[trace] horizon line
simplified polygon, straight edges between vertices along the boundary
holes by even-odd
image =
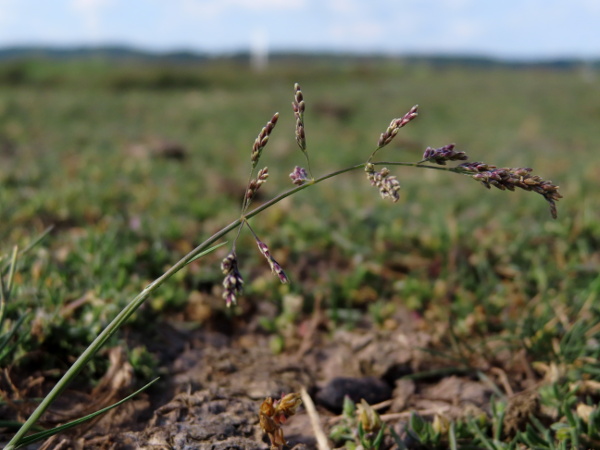
[[[269,56],[297,55],[302,56],[308,56],[331,55],[353,57],[404,58],[439,58],[485,60],[492,62],[501,62],[546,63],[563,61],[587,63],[600,61],[600,55],[594,57],[590,56],[559,54],[551,56],[547,55],[511,56],[475,51],[454,51],[440,50],[400,51],[394,52],[378,50],[355,50],[326,48],[322,49],[296,48],[274,48],[267,51]],[[134,44],[106,42],[108,43],[56,44],[30,43],[17,43],[0,45],[0,55],[9,52],[45,51],[50,52],[88,52],[114,50],[143,54],[150,56],[164,57],[180,54],[188,54],[192,56],[213,58],[228,57],[250,54],[254,51],[252,47],[224,50],[205,50],[183,46],[175,46],[169,49],[157,49]]]

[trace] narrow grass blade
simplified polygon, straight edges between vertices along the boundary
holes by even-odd
[[[6,304],[10,299],[13,283],[18,254],[18,247],[14,246],[10,262],[8,268],[9,272],[6,284],[2,278],[4,271],[0,272],[0,333],[2,330],[2,326],[4,321],[6,310]]]
[[[54,229],[54,225],[52,225],[48,227],[38,236],[29,244],[20,251],[19,254],[22,255],[26,253],[36,246],[39,243]]]
[[[479,428],[478,424],[474,421],[469,421],[470,428],[480,441],[482,445],[484,445],[486,449],[491,450],[497,450],[495,445],[491,442],[490,441],[488,437],[486,437],[482,430]]]
[[[54,226],[53,225],[48,227],[38,236],[31,242],[21,250],[18,253],[18,257],[28,252],[38,244],[53,230]],[[7,271],[11,263],[10,262],[0,269],[0,273],[3,274]]]
[[[18,442],[15,448],[21,448],[32,443],[45,439],[71,428],[77,426],[102,414],[122,404],[146,389],[156,382],[159,378],[157,377],[141,388],[118,402],[93,413],[52,429],[36,433],[25,437]]]
[[[212,252],[218,248],[223,246],[228,243],[227,242],[226,240],[225,242],[221,243],[209,248],[206,250],[197,255],[189,261],[186,264],[186,265]]]
[[[16,245],[13,250],[9,267],[9,271],[6,286],[6,290],[4,294],[4,300],[9,301],[12,290],[18,255],[18,248]]]
[[[30,314],[23,314],[17,321],[14,325],[12,329],[4,335],[0,336],[0,363],[5,356],[4,350],[7,345],[25,320]]]

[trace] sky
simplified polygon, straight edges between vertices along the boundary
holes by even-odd
[[[122,44],[152,51],[188,50],[213,53],[225,53],[251,49],[275,51],[323,51],[395,54],[443,54],[488,56],[507,59],[600,58],[600,0],[279,0],[0,0],[0,47],[19,45],[84,46]]]

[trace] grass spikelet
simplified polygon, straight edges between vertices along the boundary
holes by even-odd
[[[446,165],[447,161],[468,160],[468,157],[464,151],[458,151],[454,150],[456,144],[449,144],[439,148],[435,148],[427,147],[423,155],[423,159],[418,163],[431,162],[435,163],[439,165]]]
[[[294,184],[299,186],[303,184],[307,181],[309,180],[309,176],[307,172],[304,168],[297,166],[296,165],[294,169],[289,175],[289,176],[293,183]]]
[[[259,170],[256,178],[251,180],[248,185],[246,192],[246,201],[249,203],[254,197],[261,185],[265,183],[269,175],[268,173],[268,169],[269,168],[265,167]]]
[[[418,116],[418,105],[414,105],[403,117],[399,118],[393,119],[388,127],[385,132],[381,134],[377,145],[377,149],[380,149],[389,144],[397,134],[399,130],[407,124]]]
[[[296,141],[300,149],[304,152],[306,152],[306,140],[304,124],[304,118],[305,104],[303,94],[300,85],[297,83],[295,83],[294,88],[294,100],[292,104],[293,109],[296,120]]]
[[[385,167],[379,171],[375,171],[374,164],[368,163],[365,167],[365,171],[369,180],[373,186],[376,186],[379,190],[380,194],[383,199],[390,198],[393,202],[397,202],[399,199],[399,191],[401,187],[396,177],[390,174],[389,170]]]
[[[254,169],[258,163],[263,150],[266,145],[273,130],[277,122],[279,117],[279,113],[275,113],[267,124],[263,127],[261,131],[255,140],[252,150],[251,156],[252,168]]]
[[[558,217],[556,203],[562,196],[558,190],[560,188],[551,181],[543,179],[536,175],[532,174],[533,169],[529,168],[499,168],[493,165],[489,165],[482,162],[471,162],[461,164],[453,170],[460,173],[471,174],[472,178],[482,183],[486,188],[491,189],[492,186],[498,189],[513,191],[517,188],[527,191],[531,191],[542,195],[549,204],[551,216],[555,219]]]
[[[276,274],[281,282],[281,283],[285,284],[289,282],[289,280],[286,275],[279,263],[274,259],[270,253],[268,246],[257,238],[255,236],[257,245],[260,251],[266,259],[270,266],[272,272]]]
[[[237,300],[237,296],[241,294],[243,289],[243,279],[238,269],[237,255],[233,250],[222,260],[221,267],[222,271],[225,276],[223,283],[224,290],[223,297],[225,299],[227,307],[231,307],[232,304],[236,304]]]

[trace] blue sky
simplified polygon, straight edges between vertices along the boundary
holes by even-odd
[[[73,45],[125,44],[152,50],[186,49],[219,53],[264,46],[271,50],[323,50],[401,54],[420,53],[474,54],[505,58],[600,57],[600,0],[362,0],[0,0],[0,46],[29,44]]]

